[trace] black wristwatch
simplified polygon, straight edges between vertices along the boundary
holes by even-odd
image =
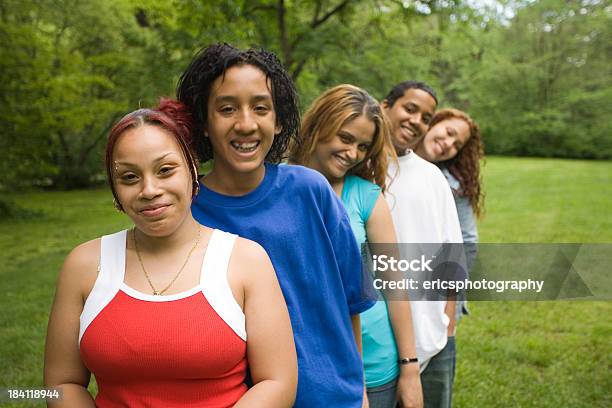
[[[399,365],[405,365],[413,363],[419,363],[418,358],[414,357],[416,358],[402,358],[397,361]]]

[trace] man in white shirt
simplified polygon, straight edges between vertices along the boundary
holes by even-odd
[[[433,164],[419,157],[412,150],[425,134],[437,105],[437,99],[433,90],[422,82],[407,81],[394,86],[382,104],[392,124],[392,141],[398,156],[398,166],[390,165],[388,185],[386,196],[392,215],[398,240],[400,244],[417,243],[462,243],[462,236],[452,192],[442,172]],[[455,300],[442,301],[411,301],[417,352],[421,366],[421,378],[425,407],[451,408],[455,363]]]

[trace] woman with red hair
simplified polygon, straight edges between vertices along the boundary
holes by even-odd
[[[191,214],[192,199],[198,192],[198,164],[193,147],[191,117],[186,107],[177,101],[164,100],[154,109],[142,109],[129,113],[114,126],[108,139],[105,166],[116,207],[133,221],[135,227],[81,244],[68,255],[61,272],[49,321],[45,357],[45,386],[61,388],[64,397],[51,406],[110,407],[120,406],[207,407],[288,407],[293,404],[297,383],[296,355],[288,312],[272,265],[264,249],[254,242],[199,224]],[[94,400],[87,390],[91,372],[95,375],[99,392]],[[247,364],[254,386],[246,388]]]
[[[430,122],[428,132],[414,151],[421,157],[438,165],[448,181],[454,196],[463,238],[467,261],[468,270],[471,269],[476,256],[478,237],[476,219],[484,212],[484,196],[480,171],[480,162],[484,155],[484,151],[479,128],[473,119],[465,112],[455,109],[448,108],[437,111]],[[465,304],[457,303],[457,319],[464,313],[468,313]]]

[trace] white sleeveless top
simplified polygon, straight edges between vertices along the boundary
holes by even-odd
[[[213,309],[240,338],[246,341],[245,315],[233,295],[227,279],[227,270],[233,246],[237,236],[214,228],[207,247],[202,264],[199,285],[186,291],[170,295],[151,295],[135,290],[124,283],[126,259],[126,249],[127,229],[101,238],[101,246],[100,265],[97,278],[87,299],[80,317],[79,344],[87,328],[101,311],[109,304],[119,291],[123,291],[127,295],[140,300],[155,302],[167,302],[185,298],[201,292]]]

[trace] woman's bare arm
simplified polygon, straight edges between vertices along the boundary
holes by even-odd
[[[94,401],[87,389],[91,375],[81,360],[78,346],[79,320],[83,308],[85,295],[89,293],[97,275],[97,265],[99,258],[99,239],[81,245],[73,250],[66,259],[59,276],[55,297],[49,319],[45,351],[44,372],[44,382],[46,387],[52,387],[60,389],[62,396],[60,400],[49,402],[48,407],[94,407]]]
[[[292,330],[287,307],[270,260],[262,247],[251,241],[238,239],[230,265],[230,273],[237,272],[244,283],[244,311],[246,319],[247,343],[247,358],[254,386],[247,391],[234,407],[291,407],[294,403],[297,385],[297,360]]]
[[[416,357],[416,350],[411,311],[407,295],[405,300],[387,300],[390,321],[397,345],[398,353],[400,358]],[[366,224],[366,234],[370,243],[395,244],[397,240],[391,214],[382,193],[376,201],[375,206]],[[398,382],[398,395],[402,407],[423,407],[423,402],[418,363],[412,363],[407,365],[400,365],[400,376]],[[398,254],[389,254],[399,259]]]

